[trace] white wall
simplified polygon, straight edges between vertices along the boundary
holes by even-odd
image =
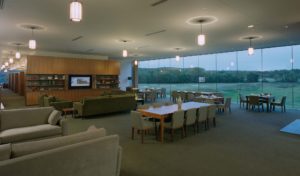
[[[132,68],[131,61],[122,61],[120,62],[121,67],[119,79],[120,83],[120,89],[122,90],[126,90],[126,86],[127,87],[132,85],[132,80],[128,80],[128,77],[132,77]]]

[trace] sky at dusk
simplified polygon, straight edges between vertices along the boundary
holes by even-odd
[[[300,45],[295,46],[291,46],[281,47],[262,49],[256,49],[254,55],[249,56],[247,51],[240,51],[236,52],[222,53],[206,55],[195,56],[181,57],[179,61],[174,58],[156,60],[142,61],[138,64],[140,68],[155,68],[166,67],[185,68],[189,68],[200,67],[206,70],[227,70],[232,71],[236,70],[247,71],[267,71],[288,69],[289,70],[293,68],[296,69],[300,69]]]

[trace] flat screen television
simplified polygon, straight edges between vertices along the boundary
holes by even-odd
[[[92,88],[92,76],[90,75],[69,75],[69,89],[87,89]]]

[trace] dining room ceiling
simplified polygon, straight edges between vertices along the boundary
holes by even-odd
[[[70,0],[1,0],[0,17],[0,48],[2,53],[0,57],[5,58],[7,54],[13,52],[17,49],[14,43],[25,43],[19,48],[23,53],[34,54],[40,52],[56,52],[76,54],[107,56],[112,59],[122,59],[122,49],[128,49],[129,57],[124,59],[150,59],[174,57],[177,52],[176,48],[181,48],[180,55],[185,56],[242,50],[246,50],[250,42],[244,38],[251,36],[259,36],[258,40],[253,40],[253,47],[262,48],[300,44],[300,15],[299,11],[300,1],[296,0],[275,1],[271,0],[253,0],[249,1],[239,0],[80,0],[83,5],[83,19],[80,23],[71,22],[68,17]],[[203,24],[203,32],[206,36],[206,45],[201,47],[196,44],[196,38],[200,31],[200,25],[190,24],[186,21],[194,17],[215,17],[214,23]],[[36,25],[43,29],[34,31],[34,36],[37,41],[37,50],[33,52],[29,50],[27,45],[32,33],[25,26]],[[128,40],[125,44],[121,40]],[[250,24],[255,27],[249,28]]]

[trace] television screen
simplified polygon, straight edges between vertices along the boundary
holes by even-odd
[[[70,75],[69,78],[69,87],[70,89],[83,88],[91,88],[92,86],[92,77],[89,75]]]

